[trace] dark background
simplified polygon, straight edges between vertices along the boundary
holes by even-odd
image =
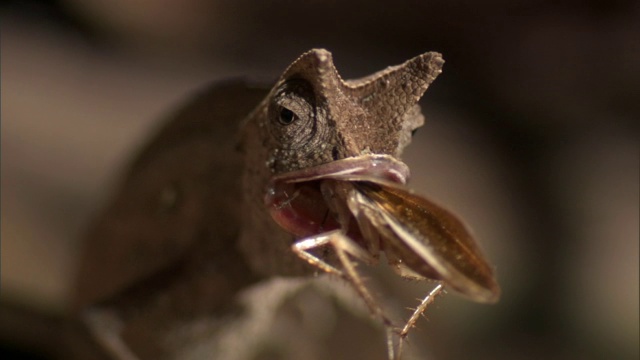
[[[473,227],[489,257],[496,264],[504,298],[495,306],[477,305],[451,295],[437,301],[411,342],[427,348],[437,359],[637,359],[639,355],[638,287],[639,117],[640,111],[640,4],[632,1],[339,1],[67,0],[63,1],[11,1],[2,3],[2,297],[51,313],[65,312],[81,234],[93,211],[100,206],[124,163],[162,117],[191,93],[209,82],[239,76],[266,81],[273,80],[300,53],[314,47],[325,47],[333,53],[336,65],[344,78],[360,77],[427,51],[440,51],[446,60],[444,71],[425,95],[423,106],[427,121],[405,156],[413,171],[413,187],[455,210]],[[389,291],[409,300],[423,295],[428,288],[393,280],[384,281]]]

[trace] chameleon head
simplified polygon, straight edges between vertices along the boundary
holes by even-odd
[[[444,62],[440,54],[433,52],[422,54],[400,65],[390,67],[360,79],[343,81],[334,66],[331,53],[323,49],[313,49],[303,54],[288,67],[264,100],[246,120],[241,135],[241,147],[245,155],[244,193],[246,203],[256,209],[261,208],[257,211],[246,209],[254,228],[262,228],[262,233],[281,230],[263,229],[272,225],[259,218],[265,215],[269,218],[262,200],[273,191],[273,178],[287,173],[308,175],[312,173],[321,176],[337,169],[325,166],[330,163],[349,164],[341,161],[356,158],[361,162],[377,157],[376,163],[384,164],[385,171],[368,167],[371,172],[361,174],[368,176],[380,176],[392,181],[404,183],[408,175],[407,167],[398,160],[404,148],[409,144],[413,132],[425,122],[418,103],[419,99],[440,72]],[[243,234],[244,241],[249,248],[249,234]],[[253,234],[253,238],[265,235]],[[290,245],[290,237],[285,246]]]
[[[416,57],[399,66],[391,67],[359,80],[343,81],[333,63],[331,54],[327,50],[317,49],[303,54],[283,74],[272,91],[262,119],[263,139],[271,150],[265,163],[274,175],[266,197],[266,203],[277,222],[289,231],[299,236],[309,235],[316,226],[308,226],[321,220],[322,214],[313,215],[313,211],[299,212],[309,215],[302,219],[283,210],[290,207],[274,206],[274,202],[287,203],[287,199],[295,191],[297,197],[291,201],[301,203],[300,208],[317,209],[323,201],[320,193],[298,185],[294,191],[292,186],[285,187],[272,184],[285,184],[287,179],[297,178],[309,182],[314,179],[334,177],[336,173],[346,173],[381,178],[405,184],[408,177],[408,168],[398,160],[403,149],[410,141],[412,133],[425,122],[417,103],[428,86],[440,72],[443,61],[438,53],[427,53]]]
[[[314,49],[304,54],[289,66],[273,88],[263,107],[264,116],[259,116],[262,139],[269,150],[265,163],[274,174],[312,167],[341,159],[368,154],[384,154],[399,158],[403,149],[410,141],[412,133],[425,122],[417,102],[430,84],[441,71],[443,61],[440,54],[431,52],[416,57],[398,66],[391,67],[361,79],[348,81],[342,80],[333,63],[331,53],[322,49]]]

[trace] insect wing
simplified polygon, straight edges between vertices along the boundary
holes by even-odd
[[[399,185],[368,181],[355,181],[359,203],[368,209],[362,212],[372,223],[377,224],[381,234],[389,243],[389,249],[395,248],[394,253],[409,267],[416,270],[411,264],[422,263],[437,274],[436,278],[460,293],[477,302],[492,303],[498,300],[500,293],[492,268],[484,257],[471,234],[457,217],[445,209]]]

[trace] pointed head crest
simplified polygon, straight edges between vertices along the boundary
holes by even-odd
[[[390,67],[361,79],[345,81],[339,75],[334,65],[331,53],[323,49],[313,49],[303,54],[287,68],[253,118],[262,130],[262,141],[270,150],[267,162],[272,171],[278,173],[318,165],[340,159],[369,153],[386,154],[399,157],[403,149],[410,141],[412,131],[422,125],[424,120],[417,102],[440,71],[444,61],[439,53],[430,52],[416,57],[400,65]]]

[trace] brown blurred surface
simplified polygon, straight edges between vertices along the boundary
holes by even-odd
[[[371,2],[209,1],[57,1],[10,2],[2,6],[2,296],[55,313],[65,312],[77,257],[78,242],[92,214],[103,204],[124,164],[162,117],[198,88],[212,81],[238,76],[273,80],[298,54],[315,46],[332,50],[338,69],[346,79],[362,76],[431,49],[445,54],[445,70],[425,96],[426,124],[417,134],[406,155],[416,189],[459,213],[473,228],[490,259],[496,264],[504,296],[497,306],[480,306],[451,295],[438,300],[413,336],[412,346],[424,348],[437,359],[638,359],[638,198],[638,88],[640,84],[639,5],[630,1],[604,2],[491,1],[467,6],[462,2]],[[414,306],[413,299],[424,295],[428,286],[404,282],[385,273],[383,285],[398,298],[399,306]]]

